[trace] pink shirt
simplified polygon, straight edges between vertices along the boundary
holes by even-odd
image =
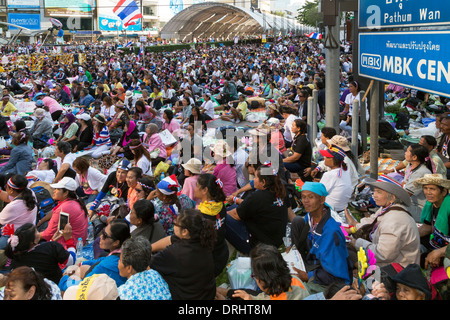
[[[181,191],[181,194],[185,194],[186,195],[191,199],[196,202],[196,205],[200,204],[200,199],[198,199],[194,197],[194,193],[197,182],[199,176],[197,175],[193,175],[195,176],[190,176],[185,179],[184,182],[183,187]]]
[[[223,190],[226,196],[228,196],[237,191],[237,185],[236,172],[235,168],[228,164],[224,163],[217,165],[214,170],[213,173],[216,177],[217,178],[221,180],[223,184]]]
[[[54,113],[54,112],[59,110],[63,110],[62,106],[54,99],[50,97],[46,96],[47,97],[42,98],[42,101],[45,103],[43,104],[49,108],[49,110],[50,114]]]
[[[6,205],[0,213],[0,224],[3,225],[10,224],[14,225],[14,230],[16,230],[24,224],[29,223],[36,224],[37,207],[30,211],[26,206],[24,201],[20,199],[16,199],[18,200],[13,200]]]
[[[169,122],[171,123],[164,122],[163,126],[162,127],[163,130],[167,129],[168,131],[172,133],[176,130],[179,130],[180,128],[180,123],[174,118]]]
[[[72,227],[72,238],[76,244],[78,238],[82,238],[84,243],[87,236],[88,222],[88,218],[78,202],[74,200],[70,200],[65,200],[59,204],[53,209],[53,213],[51,218],[46,229],[41,233],[42,238],[49,241],[57,231],[60,213],[61,211],[69,214],[69,222]],[[64,247],[65,241],[62,236],[57,242],[61,243]]]
[[[159,157],[166,158],[167,158],[167,152],[166,147],[158,133],[155,133],[150,137],[148,143],[147,140],[147,133],[145,133],[143,137],[143,139],[144,143],[149,144],[147,148],[150,153],[157,148],[159,148],[160,152]]]

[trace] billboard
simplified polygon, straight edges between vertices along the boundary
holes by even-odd
[[[7,5],[8,3],[8,9],[39,9],[40,7],[39,0],[8,0]]]
[[[41,29],[40,18],[40,14],[36,14],[14,13],[8,13],[8,23],[14,24],[31,30],[39,30]],[[9,30],[17,30],[18,28],[10,26],[9,25]]]
[[[409,32],[359,33],[359,75],[365,77],[420,90],[441,96],[450,97],[450,64],[448,52],[450,52],[450,31],[413,31]]]
[[[95,8],[95,0],[44,0],[45,12],[45,16],[57,16],[55,17],[64,16],[91,16],[94,8]]]

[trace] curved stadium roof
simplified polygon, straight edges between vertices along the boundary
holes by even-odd
[[[194,38],[208,38],[212,37],[217,38],[231,39],[236,36],[243,37],[253,35],[260,35],[265,32],[269,34],[272,29],[277,33],[288,34],[291,29],[293,33],[298,32],[306,32],[311,29],[300,24],[294,19],[290,19],[266,13],[261,13],[256,10],[247,9],[223,3],[211,2],[206,2],[193,5],[181,11],[168,21],[161,31],[161,38],[168,39],[190,40]]]

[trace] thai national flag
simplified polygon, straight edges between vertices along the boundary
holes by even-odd
[[[322,39],[322,35],[321,33],[313,32],[309,33],[311,34],[306,34],[305,32],[305,36],[309,37],[307,38],[316,39],[320,39],[318,40]]]
[[[134,0],[119,0],[115,7],[113,11],[121,20],[124,25],[124,27],[128,27],[130,25],[136,24],[135,20],[136,20],[143,17],[141,13],[140,9]]]
[[[140,59],[142,59],[144,51],[143,44],[141,44],[137,59],[137,62],[140,62]]]
[[[133,43],[133,41],[129,41],[125,46],[126,47],[131,47],[131,46]]]
[[[36,50],[41,44],[40,40],[38,40],[35,46]]]

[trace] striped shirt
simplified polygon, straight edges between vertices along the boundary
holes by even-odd
[[[111,140],[110,139],[110,135],[107,126],[104,126],[101,132],[99,133],[94,132],[93,143],[96,146],[104,146],[102,145],[112,146]]]

